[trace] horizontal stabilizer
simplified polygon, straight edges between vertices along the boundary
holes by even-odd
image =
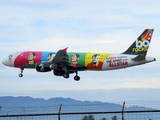
[[[132,59],[132,60],[137,61],[145,60],[145,56],[146,55],[143,54],[139,55]]]

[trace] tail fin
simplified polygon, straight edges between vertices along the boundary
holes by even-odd
[[[127,54],[140,55],[141,54],[146,55],[149,47],[150,43],[153,33],[154,29],[145,29],[144,31],[136,40],[123,54]]]

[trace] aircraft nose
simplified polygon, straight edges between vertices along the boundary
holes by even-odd
[[[7,65],[8,61],[6,59],[2,61],[2,64]]]

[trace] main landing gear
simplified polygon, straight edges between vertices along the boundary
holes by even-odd
[[[80,79],[80,78],[77,74],[75,77],[74,75],[74,80],[77,81],[81,80]]]
[[[80,79],[79,75],[78,77],[78,72],[76,71],[75,73],[77,74],[74,76],[74,80],[77,81],[81,80]]]
[[[77,74],[74,76],[74,80],[77,81],[81,80],[80,79],[79,75],[78,77],[78,72],[74,72]],[[64,73],[63,77],[65,78],[69,78],[69,74],[68,73]]]
[[[65,78],[69,78],[69,74],[68,73],[64,73],[63,77]]]
[[[21,70],[21,74],[20,72],[19,77],[23,77],[23,73],[22,75],[24,68],[20,68]]]

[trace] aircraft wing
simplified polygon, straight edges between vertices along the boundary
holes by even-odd
[[[137,61],[145,60],[145,55],[143,54],[141,54],[139,55],[132,59],[132,60]]]
[[[60,50],[59,50],[54,58],[51,62],[52,66],[51,68],[55,70],[57,69],[61,69],[65,71],[72,72],[78,71],[82,71],[87,69],[85,66],[77,64],[77,66],[76,67],[71,65],[70,61],[69,63],[69,58],[66,52],[67,50],[67,48],[64,49]]]
[[[61,50],[59,50],[54,58],[51,62],[51,63],[59,66],[63,65],[67,65],[71,63],[69,63],[69,58],[66,52],[67,50],[67,48]]]

